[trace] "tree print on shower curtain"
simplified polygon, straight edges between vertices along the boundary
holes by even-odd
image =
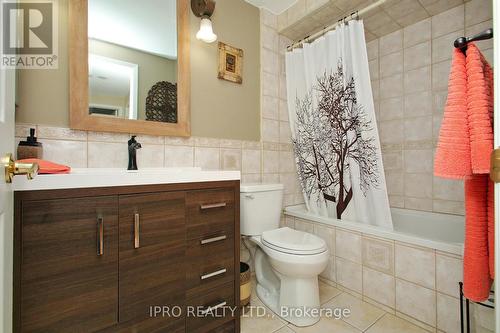
[[[363,106],[359,104],[356,96],[355,81],[353,77],[345,78],[341,60],[336,69],[319,77],[303,99],[296,99],[296,134],[293,140],[299,178],[305,193],[309,200],[313,197],[322,198],[335,205],[337,218],[341,219],[353,196],[353,186],[350,175],[353,163],[357,164],[359,172],[359,187],[365,197],[369,188],[377,188],[379,184],[379,172],[377,160],[377,146],[374,136],[363,135],[373,130],[371,122],[366,116]],[[313,93],[317,99],[316,106],[313,110]]]

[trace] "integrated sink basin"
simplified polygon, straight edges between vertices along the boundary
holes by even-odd
[[[219,171],[203,170],[200,168],[144,168],[137,171],[128,171],[124,169],[102,168],[77,168],[72,170],[70,174],[50,175],[37,175],[33,180],[29,180],[22,176],[16,176],[13,180],[13,190],[18,191],[46,190],[63,189],[84,188],[120,186],[167,184],[218,181],[235,180],[239,180],[241,176],[239,171]]]

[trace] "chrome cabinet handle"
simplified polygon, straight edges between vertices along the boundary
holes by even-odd
[[[247,195],[246,193],[245,198],[253,200],[254,199],[255,199],[254,195],[248,194]]]
[[[208,314],[208,313],[218,309],[222,307],[226,306],[227,302],[225,301],[221,301],[221,302],[217,304],[212,306],[208,306],[206,309],[201,311],[201,314],[204,315]]]
[[[140,216],[137,212],[134,216],[134,248],[137,249],[140,247]]]
[[[204,210],[218,208],[226,207],[226,202],[220,202],[222,203],[206,204],[201,204],[200,207],[201,210]]]
[[[209,278],[223,274],[227,272],[227,269],[223,268],[225,269],[221,269],[214,272],[203,275],[200,278],[201,280],[205,280]]]
[[[200,241],[201,245],[204,245],[220,241],[227,239],[227,237],[226,235],[222,235],[222,236],[213,237],[213,238],[204,239]]]
[[[102,256],[104,251],[103,247],[104,227],[104,222],[103,217],[98,217],[97,220],[97,254],[98,256]]]

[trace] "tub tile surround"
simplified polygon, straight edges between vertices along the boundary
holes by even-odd
[[[394,242],[383,240],[383,239],[368,237],[364,236],[362,243],[362,264],[368,268],[374,269],[386,274],[390,275],[394,275]]]
[[[317,224],[313,225],[313,233],[324,240],[330,252],[330,255],[326,269],[321,273],[321,276],[328,280],[335,280],[336,270],[335,255],[336,251],[335,246],[336,246],[335,237],[335,230],[331,228]],[[293,229],[295,228],[295,224],[291,225],[289,222],[291,219],[287,215],[285,218],[285,225]]]
[[[286,225],[301,230],[322,230],[322,236],[331,247],[333,243],[335,250],[332,260],[336,265],[334,275],[321,274],[320,280],[391,314],[410,322],[428,331],[457,332],[455,328],[459,325],[459,297],[458,284],[462,276],[462,260],[461,256],[375,236],[293,217],[286,216]]]
[[[435,252],[431,250],[423,248],[417,248],[413,246],[406,246],[396,242],[395,251],[395,276],[402,279],[418,284],[430,289],[435,289],[436,272],[435,271]]]
[[[376,270],[363,266],[362,276],[363,282],[363,291],[364,295],[369,298],[381,305],[386,309],[388,308],[391,309],[395,308],[395,280],[394,276],[380,272]]]
[[[371,77],[374,94],[375,104],[379,106],[377,116],[388,188],[388,192],[391,206],[395,207],[464,215],[463,182],[443,179],[433,176],[433,159],[447,93],[448,77],[451,65],[452,43],[458,37],[479,32],[492,26],[492,2],[488,0],[473,0],[463,4],[459,1],[453,6],[445,11],[368,42],[367,46]],[[491,64],[493,58],[492,40],[476,42]]]

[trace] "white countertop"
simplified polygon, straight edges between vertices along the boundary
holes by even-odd
[[[199,168],[147,168],[136,171],[129,171],[122,169],[101,169],[97,168],[93,169],[72,169],[71,174],[51,175],[38,175],[33,180],[29,180],[24,176],[18,176],[14,177],[12,185],[14,191],[53,190],[62,189],[85,188],[104,187],[167,184],[218,181],[240,180],[241,176],[239,171],[206,171]]]

